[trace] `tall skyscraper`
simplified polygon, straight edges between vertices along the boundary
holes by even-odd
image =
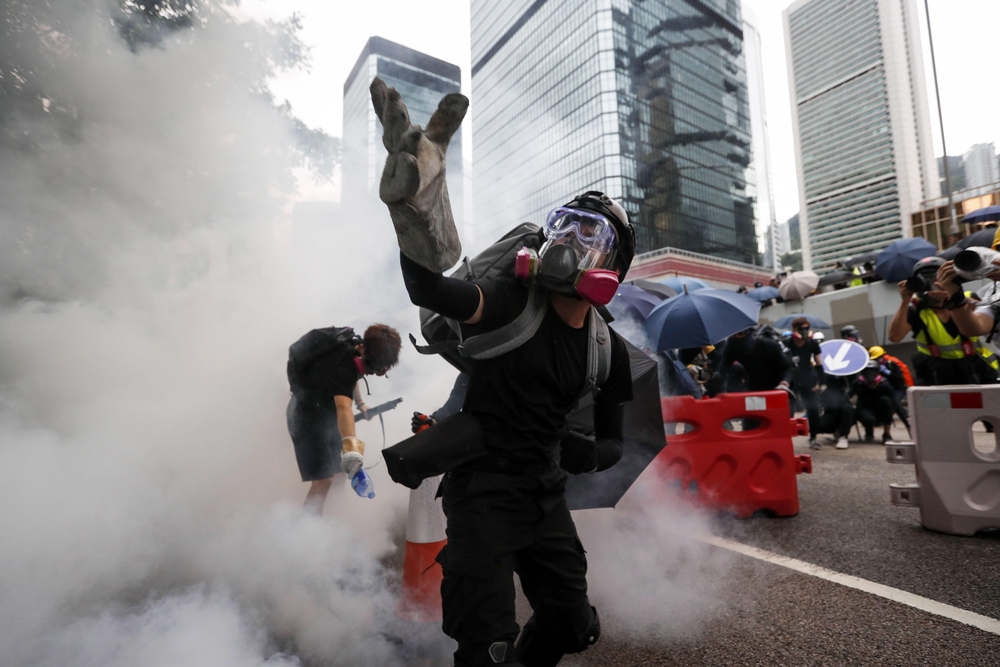
[[[715,0],[471,0],[472,52],[474,207],[476,246],[491,241],[521,220],[543,221],[547,211],[581,192],[595,188],[621,200],[634,216],[639,252],[670,246],[745,262],[760,264],[754,219],[753,161],[740,3]]]
[[[780,268],[779,244],[772,178],[769,133],[765,99],[761,40],[755,15],[745,3],[741,3],[744,36],[743,41],[746,66],[747,91],[752,139],[753,170],[747,181],[755,186],[753,197],[759,249],[764,250],[762,266]]]
[[[939,195],[931,133],[916,0],[797,0],[783,12],[798,176],[804,265],[819,270],[831,268],[838,259],[877,249],[909,233],[909,216],[920,208],[920,202]]]
[[[341,200],[345,209],[351,210],[362,203],[378,203],[378,187],[387,152],[382,142],[382,127],[373,110],[369,89],[371,81],[377,76],[399,91],[408,109],[411,122],[425,127],[443,95],[461,91],[461,75],[459,67],[380,37],[370,37],[344,85],[343,119],[342,192]],[[461,219],[464,208],[463,195],[462,132],[458,131],[452,138],[447,154],[447,183],[455,217],[461,229]]]
[[[994,143],[974,144],[964,155],[964,162],[966,181],[965,188],[976,188],[1000,182],[1000,168],[998,164]]]

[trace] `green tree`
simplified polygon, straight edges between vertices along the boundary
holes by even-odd
[[[49,300],[85,297],[101,289],[123,262],[148,278],[171,282],[205,264],[188,258],[201,252],[198,229],[231,228],[230,251],[255,226],[275,224],[295,189],[294,168],[305,167],[329,178],[339,158],[339,140],[304,126],[288,106],[275,103],[266,82],[278,72],[308,65],[308,52],[299,37],[299,19],[265,23],[238,20],[231,11],[234,0],[0,0],[0,299],[28,297]],[[144,262],[135,262],[136,253],[144,253]]]
[[[801,251],[793,251],[781,255],[779,259],[784,270],[791,271],[800,271],[803,267],[803,263]]]

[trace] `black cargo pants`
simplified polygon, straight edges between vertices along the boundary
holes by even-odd
[[[493,642],[514,641],[520,632],[515,616],[515,589],[512,575],[516,572],[538,623],[548,632],[559,634],[582,630],[568,626],[575,620],[590,617],[586,578],[586,557],[564,498],[566,473],[557,467],[537,477],[513,476],[460,468],[446,474],[442,484],[443,508],[447,518],[447,544],[437,557],[444,571],[442,586],[443,631],[458,642],[455,665],[493,665],[487,650]]]

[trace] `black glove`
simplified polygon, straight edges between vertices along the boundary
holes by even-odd
[[[433,417],[414,411],[411,423],[411,431],[415,434],[438,423]]]
[[[560,467],[572,474],[577,474],[593,472],[598,466],[598,449],[596,441],[593,437],[570,431],[565,434],[560,444],[561,451],[560,458]]]

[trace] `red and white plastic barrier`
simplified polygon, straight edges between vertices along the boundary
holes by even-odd
[[[931,530],[960,535],[971,535],[982,529],[1000,528],[1000,441],[995,437],[1000,431],[1000,385],[913,387],[907,391],[914,442],[892,442],[885,444],[888,462],[916,464],[917,484],[890,484],[893,505],[920,507],[922,525]],[[974,433],[972,428],[978,421],[992,424],[993,434],[982,432]]]
[[[733,512],[742,519],[759,510],[767,510],[778,516],[793,516],[799,512],[797,474],[812,472],[811,456],[794,454],[792,437],[808,434],[807,420],[790,418],[788,395],[784,390],[766,392],[721,394],[715,397],[697,400],[689,396],[664,398],[661,402],[664,423],[668,425],[667,445],[653,462],[660,477],[672,484],[677,484],[686,496],[707,507]],[[691,430],[681,434],[669,433],[669,426],[676,423],[688,424]]]
[[[446,544],[445,519],[440,500],[434,498],[440,482],[440,476],[424,480],[421,485],[410,493],[401,594],[396,614],[409,621],[424,622],[440,621],[442,617],[440,589],[443,576],[442,568],[435,560],[442,547]]]

